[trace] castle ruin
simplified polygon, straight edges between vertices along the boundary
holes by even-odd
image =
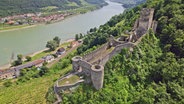
[[[153,21],[154,9],[143,8],[141,11],[140,16],[140,18],[136,20],[136,21],[131,32],[129,32],[130,35],[126,37],[125,36],[119,37],[121,38],[115,39],[112,35],[109,39],[109,42],[103,45],[99,48],[92,52],[82,57],[80,56],[76,56],[72,58],[72,62],[73,70],[71,70],[77,74],[77,75],[82,76],[83,76],[83,80],[79,82],[89,83],[87,84],[91,83],[96,90],[98,90],[102,88],[103,87],[104,71],[104,66],[108,60],[109,60],[115,55],[121,52],[122,49],[125,48],[133,49],[141,40],[144,35],[148,32],[148,30],[152,28],[154,32],[156,32],[157,22],[155,21]],[[56,93],[61,90],[63,90],[62,87],[62,86],[55,85],[55,89],[57,89]],[[66,89],[66,87],[71,88],[71,86],[65,86]]]

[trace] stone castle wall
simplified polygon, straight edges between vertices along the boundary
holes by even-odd
[[[114,37],[110,37],[109,42],[103,45],[99,48],[92,52],[84,56],[85,57],[75,56],[72,60],[73,72],[79,73],[88,77],[83,80],[81,80],[73,84],[61,86],[57,86],[59,85],[57,84],[54,85],[54,89],[57,97],[58,94],[57,93],[62,90],[69,89],[78,85],[83,82],[88,83],[92,83],[95,89],[99,90],[100,89],[103,87],[104,73],[104,66],[106,63],[108,61],[115,55],[121,52],[123,48],[127,48],[131,49],[138,45],[151,27],[155,33],[156,32],[157,24],[157,22],[153,20],[154,9],[151,9],[143,8],[141,12],[141,15],[139,19],[137,19],[131,32],[129,38],[123,37],[117,40],[114,39]],[[89,63],[90,60],[97,57],[105,52],[104,50],[108,49],[110,47],[116,47],[110,53],[105,56],[104,56],[99,60],[100,62]],[[58,101],[60,101],[61,100],[59,96]],[[119,41],[121,40],[126,40],[124,41]]]
[[[153,21],[153,16],[154,10],[152,9],[148,9],[144,8],[141,12],[141,15],[139,19],[137,19],[135,23],[131,33],[129,37],[128,36],[128,41],[122,41],[114,39],[114,37],[110,37],[109,42],[103,45],[99,48],[92,52],[82,57],[78,56],[72,58],[73,71],[78,72],[88,77],[84,80],[89,80],[86,82],[92,82],[93,86],[98,90],[103,87],[104,71],[104,66],[108,60],[109,60],[115,55],[121,52],[123,48],[134,48],[138,44],[140,43],[142,38],[146,35],[147,31],[151,28],[155,31],[156,31],[157,23],[156,21]],[[110,53],[100,59],[99,62],[89,63],[92,60],[105,52],[104,50],[108,49],[110,47],[116,47]]]
[[[104,72],[104,66],[100,65],[93,65],[91,68],[91,79],[94,87],[98,90],[102,88],[103,86]]]
[[[84,82],[84,80],[79,80],[79,81],[73,84],[69,84],[61,86],[57,85],[59,84],[55,85],[58,87],[55,87],[55,89],[57,92],[68,89],[75,87]]]
[[[130,42],[128,42],[124,44],[117,45],[113,51],[109,54],[107,55],[103,58],[102,59],[100,62],[100,65],[105,65],[107,61],[108,61],[115,55],[120,53],[123,48],[131,48],[135,46],[135,44]]]
[[[90,53],[84,56],[83,57],[84,60],[89,61],[95,57],[96,55],[101,54],[103,50],[105,50],[108,46],[108,44],[105,44],[103,45],[99,48],[94,51],[93,51]]]
[[[85,76],[90,77],[86,79],[87,81],[85,82],[92,82],[94,87],[97,89],[98,89],[102,88],[103,82],[104,71],[104,67],[100,65],[99,66],[97,65],[93,65],[88,62],[87,61],[82,59],[82,57],[77,56],[73,58],[72,57],[72,62],[74,67],[73,68],[74,71],[78,71],[80,68],[78,67],[81,67],[82,71],[79,73],[83,73]]]

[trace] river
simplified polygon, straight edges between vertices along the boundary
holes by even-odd
[[[125,10],[124,9],[121,4],[108,1],[107,1],[109,5],[103,7],[103,8],[90,12],[71,17],[59,22],[51,24],[44,25],[40,25],[33,27],[27,28],[11,31],[4,32],[0,32],[0,65],[3,65],[9,62],[10,58],[13,52],[15,55],[15,59],[17,54],[21,54],[25,55],[28,54],[44,49],[47,41],[52,39],[53,37],[58,36],[61,38],[61,42],[63,42],[67,40],[67,39],[74,38],[76,33],[86,33],[90,28],[97,27],[104,24],[105,23],[113,16],[121,13]]]

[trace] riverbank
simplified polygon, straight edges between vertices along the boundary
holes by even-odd
[[[24,58],[27,56],[33,57],[31,58],[34,60],[41,58],[41,57],[51,53],[47,52],[49,49],[47,48],[31,53],[27,54],[23,56],[23,61],[27,60]],[[76,40],[74,38],[70,38],[72,39],[69,39],[61,43],[60,47],[63,47],[69,45],[70,41],[71,42]],[[11,67],[11,64],[7,63],[9,64],[2,65],[0,66],[0,70],[5,70]]]
[[[0,59],[0,65],[3,65],[9,62],[11,57],[12,53],[14,53],[14,57],[15,59],[17,54],[24,54],[24,55],[29,53],[44,49],[45,47],[46,42],[56,36],[60,37],[62,42],[68,39],[76,37],[75,36],[75,34],[85,33],[91,29],[89,28],[98,27],[104,24],[105,23],[113,16],[123,12],[124,8],[120,4],[112,2],[108,2],[109,5],[103,7],[103,8],[90,12],[80,15],[74,16],[63,21],[51,24],[45,25],[36,26],[31,28],[18,30],[16,31],[4,32],[0,33]]]
[[[5,32],[14,31],[23,29],[35,27],[40,25],[51,24],[59,22],[65,20],[74,16],[75,16],[89,12],[100,9],[101,8],[104,6],[107,6],[105,5],[98,7],[100,6],[90,5],[89,6],[77,8],[78,9],[70,10],[62,11],[61,13],[62,15],[62,12],[68,12],[72,14],[65,16],[67,17],[61,18],[63,19],[58,18],[58,20],[53,20],[45,22],[37,23],[29,25],[29,24],[24,25],[10,26],[0,28],[0,33]],[[57,13],[56,11],[56,14],[59,14],[59,12]]]
[[[18,26],[8,27],[4,29],[0,29],[0,33],[5,32],[13,31],[18,30],[29,28],[35,27],[39,25],[42,25],[40,24],[35,24],[33,25],[22,25]]]

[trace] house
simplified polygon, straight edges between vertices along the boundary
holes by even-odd
[[[13,69],[10,69],[6,70],[0,70],[0,79],[9,79],[17,77],[16,76],[15,70]]]
[[[74,41],[70,43],[70,46],[71,48],[77,46],[78,42],[76,41]]]
[[[44,62],[44,60],[43,59],[39,59],[32,62],[32,64],[33,66],[38,67],[42,67]]]
[[[43,66],[44,60],[43,59],[39,59],[25,64],[23,64],[15,67],[11,67],[10,69],[5,70],[1,70],[0,73],[0,79],[9,79],[18,77],[20,75],[20,71],[23,69],[28,68],[30,68],[34,66],[36,67],[40,67]]]
[[[41,58],[46,62],[49,63],[53,61],[54,60],[54,56],[50,55],[48,55],[44,57]]]
[[[27,68],[30,68],[34,66],[37,67],[41,67],[43,65],[44,61],[43,59],[39,59],[31,62],[27,62],[29,63],[24,64],[14,67],[15,70],[19,70]]]
[[[65,53],[66,49],[65,51],[65,48],[61,47],[63,48],[59,48],[56,53],[56,55],[63,55],[61,54]]]
[[[16,22],[14,21],[8,21],[7,25],[8,23],[8,25],[12,25]]]

